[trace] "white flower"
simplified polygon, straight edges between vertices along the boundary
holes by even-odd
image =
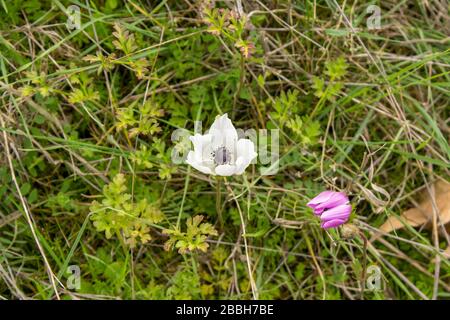
[[[196,169],[206,174],[218,175],[223,176],[239,175],[243,173],[250,163],[257,155],[254,144],[250,139],[238,139],[238,134],[229,117],[225,114],[216,118],[209,131],[204,135],[196,134],[188,138],[193,142],[194,150],[189,152],[186,161],[190,165]]]

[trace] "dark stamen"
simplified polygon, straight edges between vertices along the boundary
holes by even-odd
[[[214,156],[214,160],[218,165],[222,165],[230,162],[231,158],[231,155],[229,151],[224,147],[221,147],[215,151]]]

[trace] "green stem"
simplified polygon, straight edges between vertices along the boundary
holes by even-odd
[[[125,257],[128,253],[128,249],[124,239],[122,235],[119,230],[116,230],[116,235],[118,238],[125,255]]]
[[[216,211],[217,213],[220,226],[221,229],[223,229],[222,207],[221,198],[221,177],[217,176],[216,179]]]

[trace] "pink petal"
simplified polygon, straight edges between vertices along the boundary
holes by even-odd
[[[323,213],[324,209],[315,209],[314,207],[314,211],[313,211],[316,216],[319,216]]]
[[[321,227],[324,229],[334,228],[345,223],[345,220],[336,219],[331,221],[323,222],[321,225]]]
[[[351,213],[352,209],[351,205],[342,205],[335,207],[324,211],[324,212],[321,216],[321,220],[323,221],[327,221],[335,219],[340,219],[347,220]]]
[[[324,210],[332,208],[339,205],[348,204],[349,200],[345,193],[341,192],[328,191],[324,191],[307,203],[307,206],[311,207],[314,211],[314,214],[320,216],[324,211]]]
[[[332,191],[326,191],[322,192],[306,204],[309,206],[312,208],[313,208],[321,203],[325,202],[326,201],[332,196],[334,192]]]
[[[349,201],[348,197],[342,192],[333,192],[333,193],[329,199],[317,205],[314,209],[318,211],[322,211],[325,209],[327,209],[342,205],[347,204]]]

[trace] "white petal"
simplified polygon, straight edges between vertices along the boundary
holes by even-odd
[[[210,134],[201,135],[199,134],[195,134],[194,136],[190,136],[189,138],[193,144],[194,146],[195,157],[199,162],[206,159],[209,159],[210,154],[212,151],[211,145],[212,137]]]
[[[227,114],[217,117],[216,118],[209,131],[212,136],[212,148],[216,149],[220,147],[227,147],[231,152],[235,152],[234,151],[235,144],[238,139],[238,135],[236,130],[232,123]]]
[[[227,164],[223,165],[220,165],[215,168],[215,172],[217,175],[224,176],[230,176],[234,174],[236,170],[236,166]]]
[[[216,117],[216,118],[210,129],[211,130],[228,131],[237,137],[237,132],[230,119],[229,119],[227,114],[225,113],[224,115]]]
[[[237,157],[252,158],[250,159],[256,158],[257,154],[255,151],[255,146],[253,142],[249,139],[242,139],[238,140],[236,145]]]
[[[240,139],[239,141],[238,139],[236,146],[237,153],[236,168],[237,166],[236,174],[242,174],[248,166],[253,159],[257,156],[257,153],[253,150],[255,150],[254,144],[251,140],[247,139]]]
[[[204,162],[198,161],[195,155],[194,151],[190,151],[188,154],[186,161],[186,163],[190,165],[199,171],[206,174],[213,174],[213,173],[210,167],[206,166]]]
[[[245,158],[241,157],[239,157],[236,161],[236,172],[235,174],[239,175],[243,174],[243,173],[248,166],[250,164],[251,160],[246,160]]]

